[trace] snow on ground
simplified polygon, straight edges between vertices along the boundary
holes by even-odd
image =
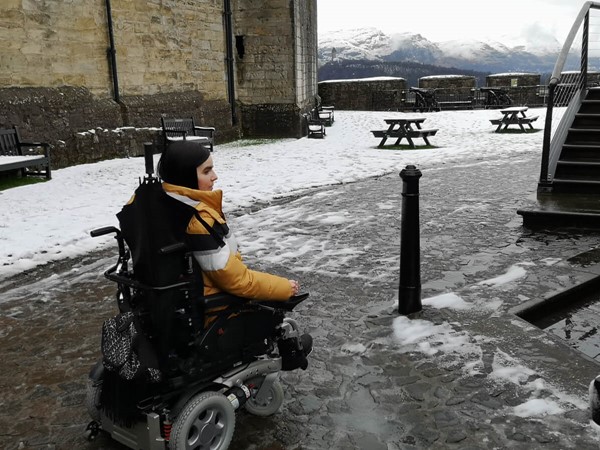
[[[497,287],[511,282],[521,278],[525,277],[527,273],[525,269],[517,265],[510,267],[506,273],[497,277],[490,279],[481,281],[477,284],[483,285],[487,285]]]
[[[271,141],[241,141],[217,146],[213,157],[218,176],[217,187],[224,191],[226,214],[254,204],[300,193],[311,188],[349,182],[399,171],[409,163],[424,168],[443,163],[466,166],[484,163],[495,155],[518,158],[519,154],[541,151],[543,132],[496,135],[489,120],[500,115],[496,110],[473,111],[453,111],[418,114],[427,118],[425,128],[438,128],[439,132],[431,139],[434,149],[410,151],[394,151],[376,148],[379,140],[372,137],[370,130],[386,128],[383,119],[411,114],[392,112],[336,111],[334,125],[328,129],[326,139],[290,139]],[[144,158],[113,160],[55,170],[52,181],[0,191],[0,279],[51,261],[79,255],[114,244],[111,237],[92,239],[88,233],[94,228],[117,224],[115,215],[135,190],[144,170]],[[435,324],[429,321],[398,316],[394,321],[391,334],[399,352],[417,352],[437,357],[440,362],[461,360],[466,374],[478,374],[483,366],[481,344],[490,340],[484,336],[473,336],[463,330],[456,331],[453,323]],[[585,409],[581,400],[562,395],[558,389],[550,387],[532,370],[498,350],[494,359],[492,377],[499,383],[515,383],[532,392],[530,400],[514,408],[514,415],[528,417],[562,413],[565,402]],[[291,228],[285,233],[275,230],[261,217],[261,226],[265,234],[248,244],[244,251],[259,258],[269,250],[269,261],[286,260],[289,249],[293,248],[295,256],[303,252],[313,252],[321,243],[304,239],[300,247]],[[422,300],[427,307],[466,310],[470,305],[453,292]],[[484,288],[498,288],[526,275],[525,263],[508,268],[504,275],[479,283]],[[352,219],[334,211],[311,219],[322,223],[342,225]],[[349,354],[363,354],[371,346],[349,341],[340,350]],[[298,211],[282,209],[281,214],[271,220],[293,222]],[[530,112],[540,116],[539,125],[544,123],[545,109],[535,109]],[[348,254],[335,255],[339,259],[355,257],[355,249],[348,249]],[[544,399],[539,396],[542,389],[551,389],[552,396]],[[250,228],[255,217],[246,215],[243,220]],[[392,205],[380,200],[378,208],[389,209]],[[278,242],[280,247],[273,252],[272,242]]]
[[[426,117],[425,127],[440,129],[430,142],[438,148],[429,150],[395,151],[376,148],[379,141],[371,135],[370,130],[385,128],[384,118],[416,115],[412,113],[389,112],[335,111],[336,120],[324,139],[291,139],[257,142],[243,141],[217,146],[214,155],[216,170],[219,176],[216,186],[225,192],[225,213],[260,202],[266,202],[316,187],[354,181],[401,170],[408,164],[414,164],[421,168],[442,161],[449,163],[473,163],[496,153],[508,155],[540,151],[543,133],[501,134],[504,145],[498,145],[499,135],[494,133],[489,119],[498,117],[499,112],[492,110],[472,111],[449,111],[417,114]],[[50,261],[86,253],[104,246],[113,240],[109,237],[91,239],[88,231],[98,227],[116,224],[115,214],[130,197],[144,171],[144,158],[119,159],[55,170],[51,181],[12,189],[0,192],[0,279]],[[333,213],[321,220],[338,222],[347,219]],[[539,123],[543,124],[545,109],[531,109],[531,114],[540,115]]]

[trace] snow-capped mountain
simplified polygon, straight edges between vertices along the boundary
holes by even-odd
[[[508,72],[512,71],[545,72],[551,71],[562,46],[554,37],[540,32],[516,38],[512,37],[500,37],[494,41],[468,40],[457,40],[441,42],[432,42],[420,34],[410,33],[401,33],[388,35],[375,28],[354,29],[324,33],[319,36],[319,61],[321,65],[334,60],[408,61],[447,67],[451,67],[488,72]]]

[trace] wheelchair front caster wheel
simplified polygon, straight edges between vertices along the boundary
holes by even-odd
[[[282,405],[284,400],[284,392],[279,380],[274,381],[270,388],[262,400],[257,399],[256,395],[264,379],[265,378],[255,378],[248,381],[247,385],[252,385],[250,398],[246,401],[245,406],[246,410],[252,415],[264,417],[272,415],[278,411]]]
[[[231,403],[224,395],[217,392],[210,391],[199,394],[191,398],[174,421],[169,444],[170,450],[185,450],[190,449],[205,450],[224,450],[228,448],[233,436],[235,425],[235,410]]]

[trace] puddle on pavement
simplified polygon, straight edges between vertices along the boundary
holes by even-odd
[[[596,264],[600,263],[600,249],[596,248],[583,253],[577,255],[568,259],[567,261],[572,264],[576,264],[585,267]]]
[[[564,291],[516,314],[522,318],[562,340],[574,349],[595,360],[600,362],[600,275],[568,290]],[[584,260],[592,255],[582,256]],[[595,255],[600,255],[597,251]]]
[[[559,320],[544,329],[562,339],[575,349],[600,362],[600,335],[599,331],[600,323],[600,293],[598,296],[590,302],[575,309],[569,312]]]

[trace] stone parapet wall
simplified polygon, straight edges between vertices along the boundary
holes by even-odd
[[[119,104],[109,99],[95,97],[87,89],[80,87],[61,87],[59,88],[8,88],[0,89],[0,128],[11,128],[14,124],[18,126],[24,139],[29,140],[38,140],[54,143],[60,140],[66,140],[68,136],[75,132],[94,128],[98,126],[106,128],[116,128],[124,125]]]
[[[475,88],[477,83],[476,78],[471,76],[455,75],[442,75],[438,76],[433,76],[421,77],[419,80],[419,88],[430,89],[434,89]]]
[[[367,111],[378,110],[386,110],[402,108],[404,104],[404,97],[406,89],[406,80],[402,78],[380,77],[375,78],[368,78],[357,80],[346,80],[326,81],[318,83],[319,94],[323,105],[331,105],[340,110],[363,110]]]
[[[300,138],[306,134],[305,127],[305,122],[301,111],[296,104],[266,104],[264,105],[244,105],[241,109],[244,119],[243,127],[242,131],[244,135],[250,135],[254,137],[277,138],[295,137]]]
[[[205,100],[203,94],[194,91],[177,93],[122,97],[121,103],[93,96],[87,89],[79,87],[61,87],[57,88],[10,88],[0,89],[0,128],[8,128],[17,125],[24,140],[44,141],[52,145],[52,168],[59,168],[121,156],[137,155],[143,150],[143,142],[151,141],[162,147],[162,136],[160,117],[193,117],[198,125],[215,126],[217,144],[239,138],[239,128],[231,125],[231,108],[227,102],[220,100]]]
[[[504,88],[512,100],[513,104],[524,105],[536,105],[541,103],[545,103],[544,97],[545,91],[537,88],[541,82],[541,75],[532,73],[503,73],[499,74],[492,74],[486,77],[486,87],[497,87]]]
[[[486,77],[486,87],[506,87],[529,86],[538,86],[541,82],[541,74],[525,73],[504,73],[500,74],[491,74]]]

